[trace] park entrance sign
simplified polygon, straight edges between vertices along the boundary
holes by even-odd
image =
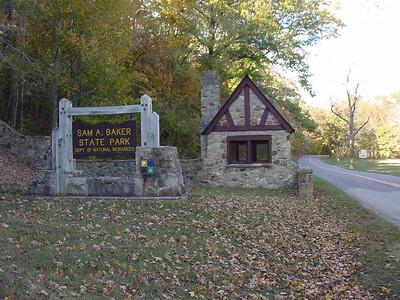
[[[86,155],[95,150],[100,153],[113,152],[117,154],[126,153],[132,153],[136,144],[136,130],[132,123],[125,124],[121,127],[118,126],[90,127],[85,128],[83,124],[81,128],[76,127],[75,135],[73,135],[73,116],[85,116],[104,115],[123,114],[140,113],[141,117],[141,147],[159,147],[159,118],[158,114],[152,111],[152,101],[149,96],[145,95],[141,97],[141,103],[137,105],[94,107],[73,107],[72,102],[67,99],[62,99],[59,104],[59,127],[52,134],[52,150],[53,164],[56,169],[56,194],[63,195],[66,180],[68,176],[74,172],[74,151],[78,158],[80,154]]]
[[[136,120],[128,120],[130,121],[116,123],[104,122],[94,124],[90,124],[82,121],[77,120],[72,123],[73,139],[73,158],[78,159],[90,157],[103,158],[113,158],[134,159],[135,155],[136,139]]]

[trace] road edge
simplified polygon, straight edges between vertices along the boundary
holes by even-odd
[[[332,201],[333,211],[334,215],[341,219],[349,220],[351,225],[347,228],[361,237],[355,243],[361,252],[361,260],[364,267],[363,271],[358,275],[358,281],[365,287],[375,292],[377,296],[388,299],[395,299],[400,297],[400,265],[400,229],[380,216],[364,207],[355,199],[333,185],[321,178],[314,175],[314,187],[317,193],[326,193]]]

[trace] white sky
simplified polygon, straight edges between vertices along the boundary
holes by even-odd
[[[350,81],[354,84],[360,81],[360,93],[364,99],[373,99],[378,96],[388,95],[396,91],[400,91],[400,0],[339,0],[340,8],[336,14],[347,25],[341,31],[341,35],[337,38],[323,41],[311,49],[308,61],[312,76],[310,81],[316,94],[314,98],[303,92],[303,97],[309,105],[328,107],[331,99],[335,101],[344,99],[345,95],[346,73],[351,69]]]

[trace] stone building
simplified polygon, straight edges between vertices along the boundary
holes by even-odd
[[[220,90],[219,77],[215,71],[206,71],[202,77],[201,104],[202,113],[200,126],[203,182],[217,186],[264,187],[273,188],[288,187],[295,184],[296,176],[296,164],[291,161],[291,152],[290,135],[294,132],[293,128],[278,110],[249,77],[245,76],[224,104],[220,106]]]

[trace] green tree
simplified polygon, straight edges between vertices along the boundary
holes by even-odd
[[[398,156],[400,153],[400,137],[395,126],[384,126],[377,129],[377,137],[378,151],[378,155],[382,158],[389,158]]]

